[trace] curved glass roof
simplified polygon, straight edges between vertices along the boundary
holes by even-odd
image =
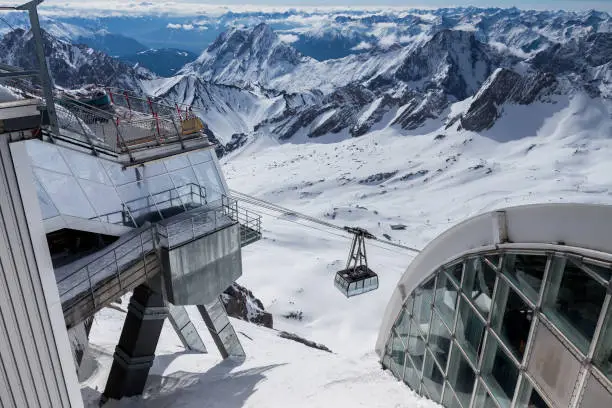
[[[588,247],[567,246],[542,242],[523,242],[489,244],[485,241],[454,243],[473,247],[468,251],[458,251],[455,257],[444,256],[443,251],[454,244],[441,242],[455,236],[448,232],[434,244],[443,263],[428,270],[416,269],[412,264],[398,286],[398,291],[405,290],[411,279],[418,279],[397,306],[398,296],[396,292],[387,310],[391,325],[383,327],[379,336],[384,342],[381,354],[383,365],[415,391],[447,407],[543,408],[548,407],[597,407],[612,406],[612,264],[609,252],[595,251]],[[513,230],[508,218],[488,231],[492,243],[497,233],[518,237],[521,233]],[[463,231],[470,225],[469,221],[454,229]],[[476,221],[477,228],[482,221],[493,217],[489,214]],[[426,251],[425,256],[432,258],[435,253]],[[562,229],[557,227],[557,236],[563,236]],[[421,259],[416,266],[429,264]]]

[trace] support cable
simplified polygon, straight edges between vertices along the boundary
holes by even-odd
[[[351,232],[352,234],[351,228],[337,226],[337,225],[309,216],[281,206],[269,202],[234,190],[230,190],[233,196],[237,199],[253,205],[294,217],[307,221],[321,225],[325,227],[338,230],[344,232]],[[372,240],[377,241],[385,245],[393,246],[399,248],[413,252],[418,253],[421,251],[415,248],[387,241],[381,239],[373,235],[369,234],[368,238]]]

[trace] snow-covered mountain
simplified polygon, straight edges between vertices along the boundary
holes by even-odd
[[[181,73],[195,73],[203,79],[222,84],[246,85],[254,83],[266,83],[272,79],[292,71],[297,65],[308,62],[309,60],[279,38],[268,25],[262,23],[249,30],[238,28],[232,29],[220,35],[195,61],[184,68]]]
[[[555,96],[571,96],[584,91],[593,97],[609,97],[612,59],[612,33],[603,32],[578,36],[574,39],[557,43],[532,54],[522,56],[490,43],[480,41],[475,30],[442,29],[428,39],[406,45],[372,49],[360,54],[322,62],[302,56],[267,25],[260,24],[251,30],[233,29],[222,35],[194,63],[186,65],[178,79],[164,80],[155,95],[169,96],[173,94],[172,88],[188,77],[193,84],[203,80],[207,88],[220,85],[235,87],[234,92],[250,92],[251,110],[238,103],[225,104],[224,97],[219,95],[193,104],[203,104],[202,116],[219,139],[227,141],[236,133],[254,138],[261,134],[280,140],[303,141],[319,138],[334,140],[363,135],[373,130],[394,127],[411,133],[438,128],[441,133],[452,127],[475,131],[491,129],[509,106],[542,103],[555,104]],[[182,87],[179,100],[196,101],[201,93],[196,86]],[[289,104],[288,100],[299,100],[299,104]],[[211,110],[212,105],[225,107]],[[458,101],[465,102],[450,109]]]
[[[86,84],[98,84],[118,87],[131,90],[140,89],[141,81],[155,78],[154,74],[143,68],[134,68],[101,52],[83,45],[75,45],[43,32],[44,50],[47,58],[52,78],[57,86],[68,88],[77,88]],[[21,29],[17,29],[6,34],[0,41],[0,61],[4,63],[27,69],[37,69],[37,63],[35,58],[34,43],[32,34]]]

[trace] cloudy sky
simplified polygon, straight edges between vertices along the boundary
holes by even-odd
[[[67,1],[53,0],[46,0],[41,7],[49,12],[53,11],[68,10],[87,12],[91,13],[95,10],[120,13],[145,13],[150,12],[157,13],[161,12],[186,14],[200,12],[226,10],[222,5],[227,5],[231,9],[240,10],[277,9],[286,7],[299,8],[326,8],[332,6],[340,7],[363,8],[369,6],[379,9],[385,6],[408,8],[412,7],[423,8],[431,8],[451,6],[508,7],[516,6],[525,9],[556,9],[579,10],[595,9],[612,12],[612,0],[443,0],[245,0],[210,0],[206,1],[194,0],[113,0],[71,0]],[[11,5],[20,4],[28,0],[0,0],[0,5]]]

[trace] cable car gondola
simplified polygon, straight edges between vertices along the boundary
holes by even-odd
[[[378,275],[367,266],[367,256],[365,246],[365,239],[375,239],[375,237],[366,230],[361,228],[348,227],[344,227],[344,230],[354,235],[352,242],[351,248],[345,269],[337,272],[335,276],[334,283],[335,287],[347,297],[351,297],[363,294],[377,289],[379,285],[378,279]]]

